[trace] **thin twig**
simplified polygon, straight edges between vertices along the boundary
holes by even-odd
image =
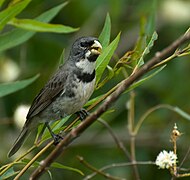
[[[129,106],[127,107],[129,107],[128,120],[128,128],[130,136],[130,144],[131,158],[131,162],[136,162],[136,157],[135,144],[136,136],[134,135],[135,119],[135,113],[134,109],[135,103],[135,95],[133,91],[131,91],[130,96]],[[140,178],[140,177],[137,165],[135,164],[133,164],[132,169],[133,167],[134,177],[137,180],[141,179]]]
[[[178,168],[180,169],[184,163],[185,161],[188,157],[190,153],[190,145],[189,147],[186,154],[185,155]]]
[[[131,160],[131,158],[130,154],[126,148],[125,147],[123,143],[119,138],[114,132],[107,122],[100,118],[99,117],[97,121],[99,122],[106,127],[109,132],[113,138],[119,149],[123,152],[124,152],[125,156],[130,160]]]
[[[40,165],[31,175],[30,179],[36,179],[40,177],[44,172],[46,168],[50,166],[52,162],[54,162],[56,159],[72,141],[88,128],[89,126],[95,122],[97,118],[101,116],[104,112],[106,112],[111,105],[115,102],[126,89],[145,74],[148,72],[151,67],[160,62],[166,57],[171,54],[181,45],[190,40],[190,32],[189,32],[179,38],[166,48],[160,52],[156,53],[156,55],[149,61],[140,68],[132,75],[127,79],[123,80],[119,87],[109,96],[106,99],[102,105],[100,105],[98,109],[87,117],[84,121],[79,124],[76,128],[72,129],[47,157],[47,158],[42,161]]]
[[[54,141],[52,141],[49,143],[39,152],[27,163],[28,164],[24,166],[24,167],[18,174],[14,179],[15,180],[19,180],[19,179],[27,170],[42,154],[52,145]]]
[[[113,168],[115,168],[120,167],[118,168],[129,166],[133,166],[134,164],[137,165],[155,165],[155,162],[149,161],[139,161],[135,162],[131,162],[121,163],[116,163],[109,165],[103,167],[99,169],[99,171],[103,171]],[[85,180],[88,180],[92,178],[96,175],[98,174],[96,172],[92,172],[94,173],[87,175]]]
[[[96,172],[96,174],[98,174],[108,179],[113,180],[125,180],[125,179],[117,177],[115,177],[111,175],[108,173],[102,172],[104,171],[99,170],[90,164],[86,161],[85,161],[83,157],[79,156],[77,156],[77,157],[81,163],[94,172]],[[87,180],[85,177],[84,180],[86,179]]]
[[[29,150],[26,151],[28,152],[26,152],[18,158],[16,159],[12,162],[0,168],[0,172],[1,170],[0,175],[1,176],[9,169],[15,164],[16,164],[21,160],[27,155],[31,152],[36,148],[36,146],[32,146]]]

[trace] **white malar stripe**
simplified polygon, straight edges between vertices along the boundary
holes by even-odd
[[[86,58],[76,63],[76,66],[81,69],[83,73],[85,73],[92,74],[95,68],[95,62],[91,62]]]

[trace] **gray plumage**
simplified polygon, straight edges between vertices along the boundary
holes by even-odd
[[[95,61],[99,55],[102,47],[97,38],[91,37],[83,37],[76,40],[73,45],[70,52],[68,59],[57,71],[51,78],[40,92],[36,97],[33,102],[31,106],[27,115],[25,124],[20,134],[16,140],[12,148],[8,154],[9,157],[16,153],[23,143],[31,131],[39,125],[39,123],[48,122],[55,120],[58,120],[68,115],[75,113],[81,109],[88,100],[93,92],[95,83]]]

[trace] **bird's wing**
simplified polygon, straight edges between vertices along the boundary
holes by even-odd
[[[67,81],[68,73],[67,74],[65,71],[64,76],[57,75],[58,73],[51,78],[45,86],[36,97],[33,102],[30,108],[26,118],[29,119],[33,117],[42,111],[49,105],[50,105],[52,101],[56,98],[58,94],[63,92],[64,90],[64,86],[66,79]]]

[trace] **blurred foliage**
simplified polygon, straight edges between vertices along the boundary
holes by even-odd
[[[19,82],[8,82],[12,86],[8,88],[12,93],[18,89],[17,83],[26,82],[20,86],[21,90],[0,99],[0,125],[1,136],[0,163],[3,165],[14,160],[8,159],[6,155],[19,131],[14,125],[13,114],[16,107],[20,104],[30,104],[35,96],[58,66],[63,49],[67,49],[63,56],[67,57],[70,46],[77,37],[84,36],[98,36],[103,45],[103,52],[97,63],[97,88],[88,104],[92,106],[113,91],[117,83],[126,78],[158,51],[161,50],[185,32],[189,27],[190,11],[190,4],[188,0],[146,0],[142,1],[134,0],[99,0],[95,1],[81,0],[71,0],[68,4],[60,0],[51,1],[33,0],[14,1],[0,0],[0,26],[2,30],[0,34],[0,75],[4,66],[7,58],[16,63],[19,68],[19,76],[15,76],[15,80],[23,80]],[[182,160],[190,146],[189,142],[190,134],[189,128],[190,100],[189,91],[190,93],[189,78],[190,74],[189,55],[171,61],[150,73],[133,85],[134,123],[138,123],[148,111],[162,104],[169,104],[172,108],[157,108],[144,119],[136,137],[136,160],[141,161],[155,161],[157,154],[164,149],[170,150],[173,146],[170,142],[170,134],[175,122],[184,134],[178,142],[178,159]],[[91,127],[67,149],[52,168],[41,179],[49,179],[51,175],[53,179],[83,179],[82,173],[87,175],[93,172],[80,163],[76,156],[80,155],[97,169],[110,164],[130,161],[116,145],[106,128],[97,122]],[[128,121],[130,117],[130,109],[131,95],[128,91],[118,100],[112,108],[114,110],[104,114],[102,118],[107,121],[113,130],[124,144],[126,148],[130,150],[130,130],[128,126]],[[160,170],[154,165],[140,165],[138,168],[141,179],[167,179],[171,177],[168,171]],[[129,179],[135,179],[131,166],[115,168],[107,170],[112,175]],[[4,176],[9,177],[22,168],[29,160],[25,160],[13,168],[9,169]],[[25,143],[21,153],[30,148],[33,143],[32,138]],[[28,87],[23,87],[30,84],[32,80],[24,80],[40,73],[40,77]],[[56,132],[63,128],[64,120],[54,124]],[[27,179],[33,170],[31,167],[20,179]],[[27,158],[31,159],[40,149],[36,148]],[[101,176],[97,175],[93,179],[105,179]],[[188,159],[183,166],[189,167]],[[43,142],[49,137],[46,132]],[[44,158],[46,154],[38,159],[38,162]],[[30,135],[35,137],[35,132]],[[5,80],[1,82],[8,84]],[[12,87],[16,89],[11,91]]]

